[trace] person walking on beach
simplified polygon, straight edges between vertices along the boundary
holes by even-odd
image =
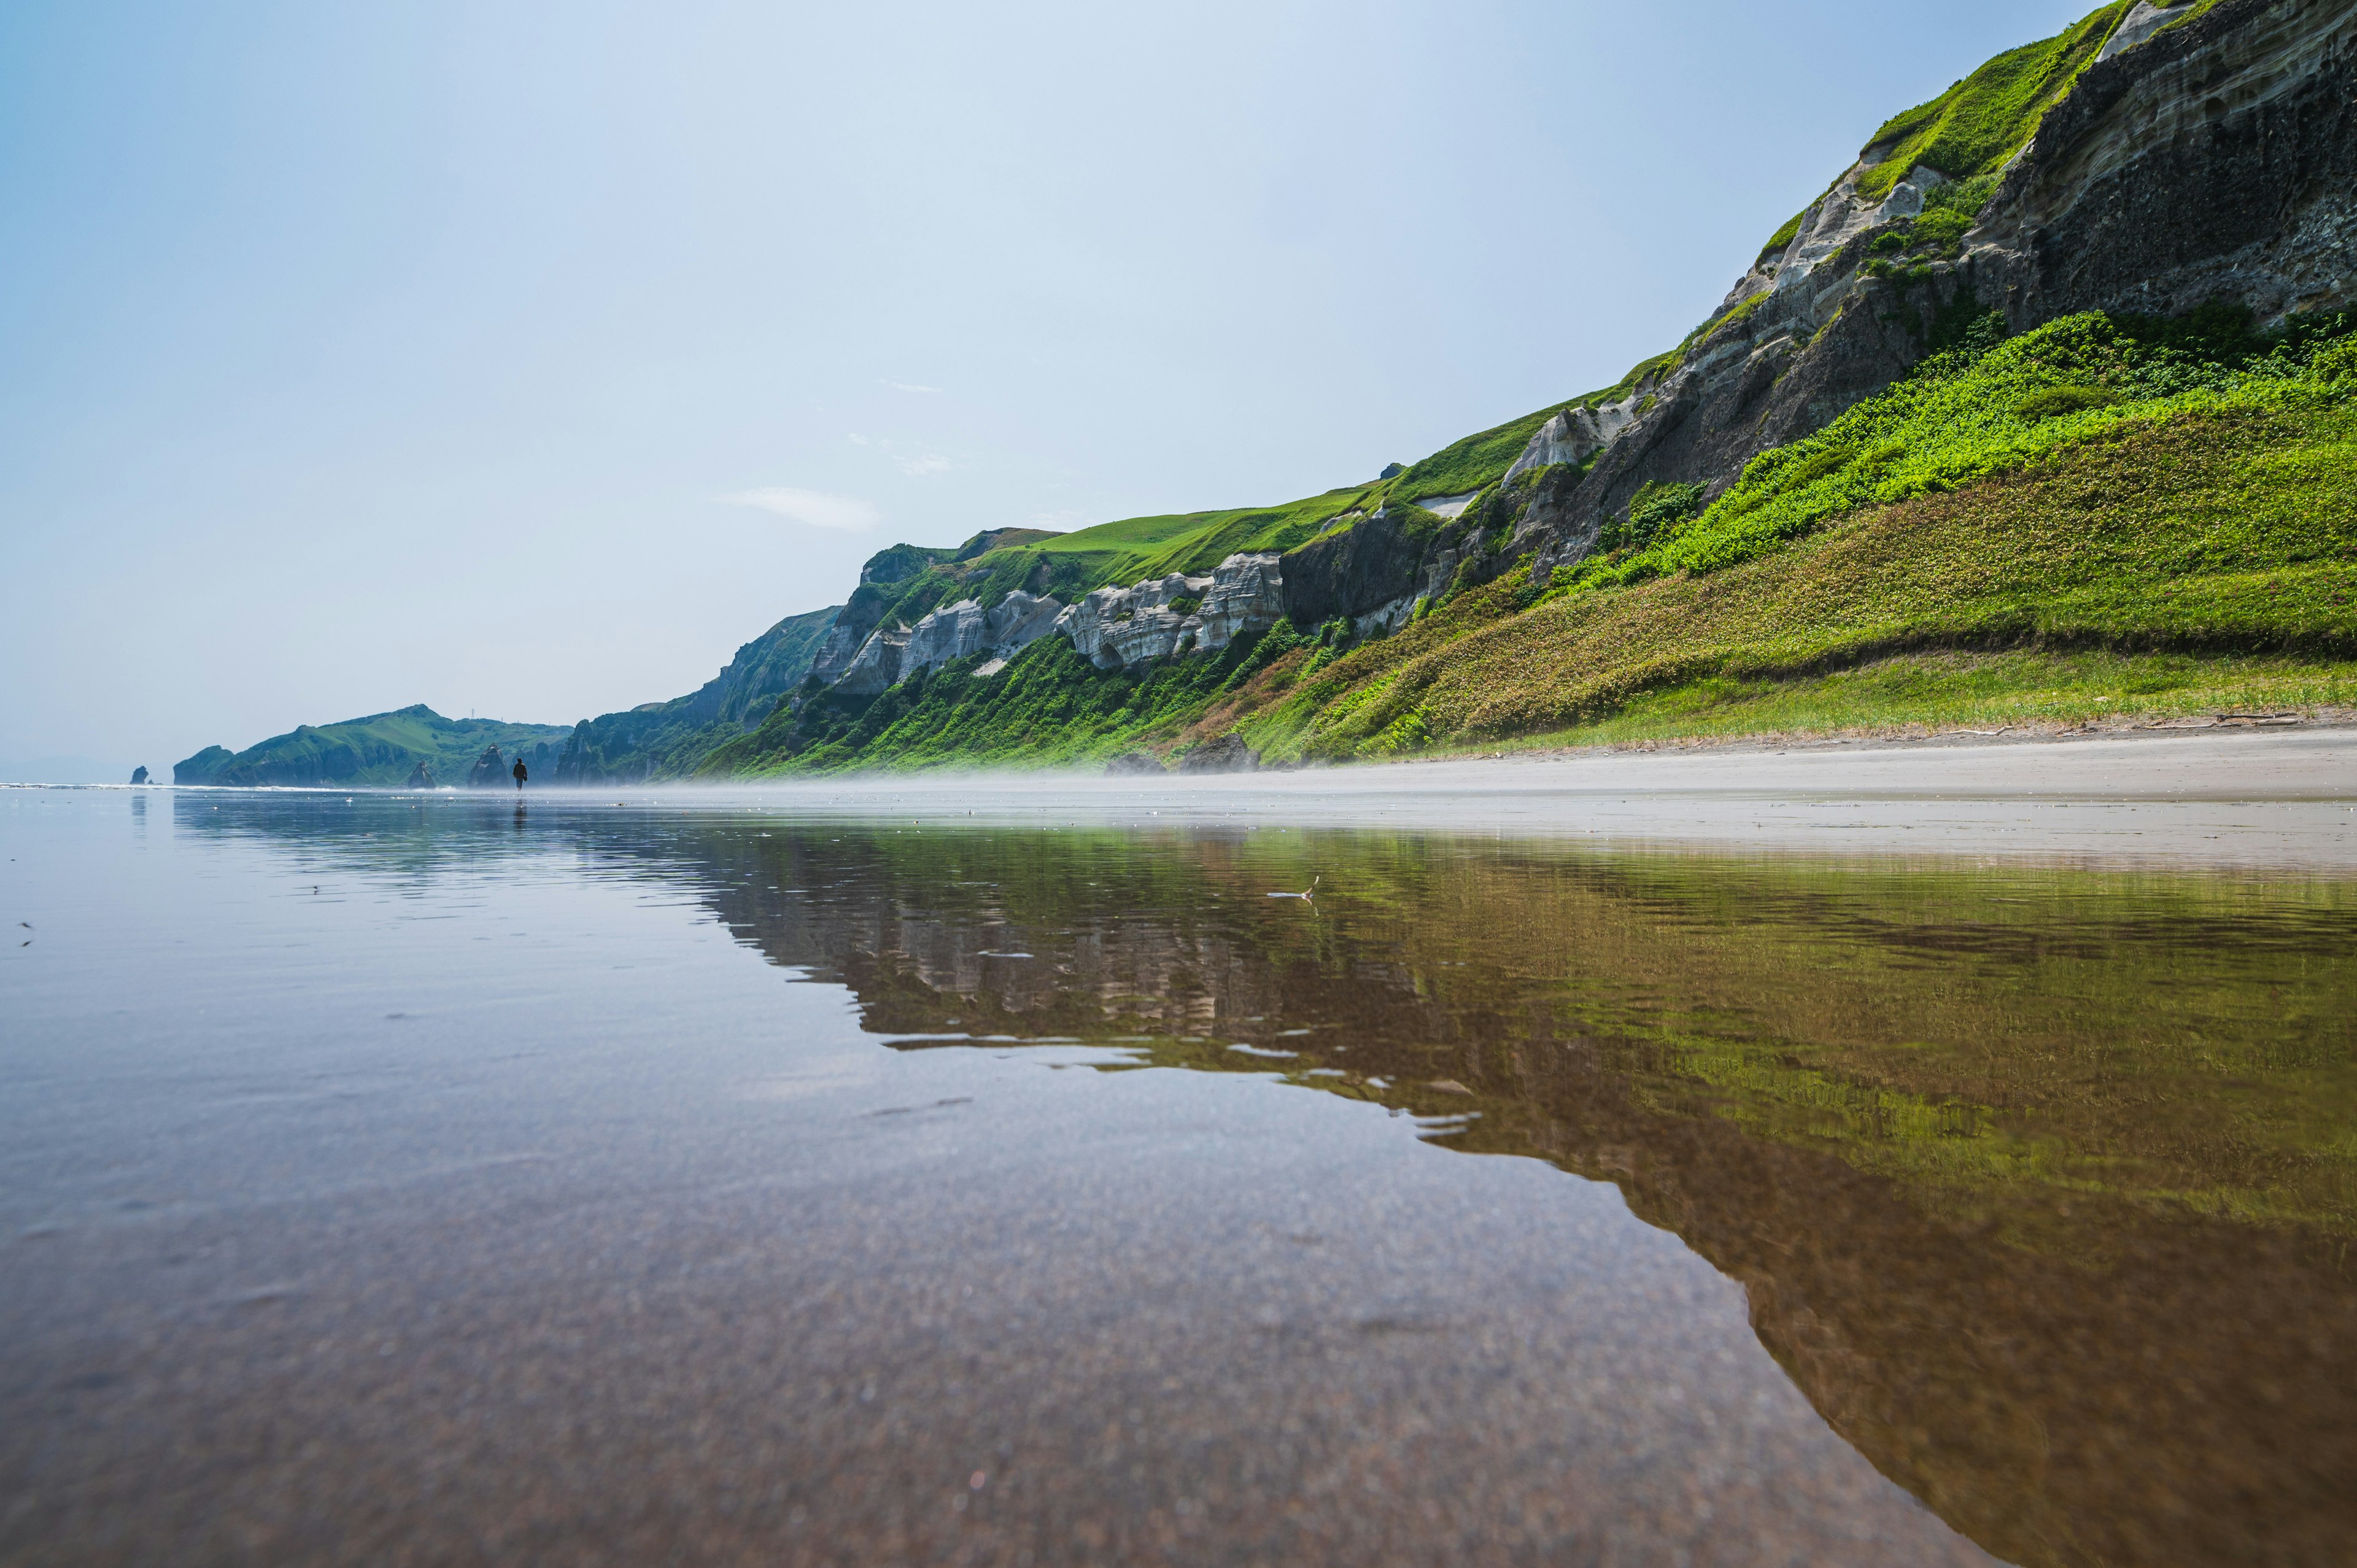
[[[523,790],[528,776],[528,769],[520,753],[515,760],[511,771],[519,794]]]

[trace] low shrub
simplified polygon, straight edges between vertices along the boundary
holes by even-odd
[[[2046,389],[2018,400],[2011,407],[2016,418],[2033,423],[2115,405],[2126,401],[2123,394],[2111,389],[2087,386],[2062,386]]]

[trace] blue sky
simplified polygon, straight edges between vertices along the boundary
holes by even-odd
[[[20,0],[0,12],[0,771],[55,755],[162,768],[200,747],[423,701],[447,712],[560,723],[689,691],[777,618],[841,600],[873,550],[1013,524],[1056,526],[1313,494],[1599,383],[1677,340],[1713,306],[1767,234],[1826,186],[1877,125],[2003,48],[2054,33],[2092,4],[1590,3],[797,5],[732,2]]]

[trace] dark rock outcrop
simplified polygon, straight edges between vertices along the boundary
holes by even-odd
[[[1347,530],[1329,533],[1291,552],[1284,561],[1286,609],[1297,625],[1317,625],[1338,617],[1355,617],[1409,594],[1420,579],[1422,541],[1409,538],[1408,512],[1392,510],[1358,521]]]
[[[507,782],[508,764],[498,745],[488,745],[471,769],[468,783],[468,789],[496,789]]]
[[[429,762],[421,758],[413,769],[404,787],[414,789],[431,789],[436,787],[435,776]]]
[[[135,786],[145,785],[149,782],[149,770],[144,765],[135,768],[130,783]]]
[[[1115,757],[1106,765],[1105,772],[1108,777],[1146,776],[1164,776],[1168,770],[1160,759],[1146,752],[1127,752]]]
[[[1190,750],[1180,759],[1178,770],[1183,774],[1238,773],[1256,770],[1259,763],[1259,755],[1251,749],[1241,735],[1232,732],[1200,744]]]

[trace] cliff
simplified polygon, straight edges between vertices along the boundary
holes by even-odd
[[[782,619],[760,637],[740,647],[731,660],[711,682],[686,696],[582,721],[574,728],[546,776],[533,764],[534,777],[556,784],[635,783],[679,776],[726,740],[760,724],[786,693],[804,680],[842,612],[838,606]]]

